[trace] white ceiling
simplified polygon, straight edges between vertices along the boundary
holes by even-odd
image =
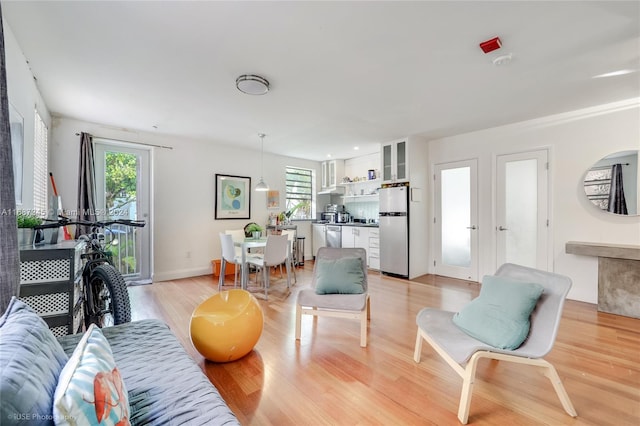
[[[431,139],[640,96],[640,1],[577,1],[317,2],[88,2],[2,2],[3,14],[28,61],[43,97],[54,114],[121,128],[207,140],[259,149],[258,132],[266,133],[265,151],[308,159],[347,158],[378,151],[379,143],[418,133]],[[248,96],[235,89],[235,78],[242,74],[259,74],[271,82],[271,90],[264,96]],[[500,36],[504,47],[486,56],[477,44],[495,36]],[[592,76],[621,69],[634,69],[634,74],[599,79]],[[512,63],[496,67],[491,61],[497,54],[513,53]]]

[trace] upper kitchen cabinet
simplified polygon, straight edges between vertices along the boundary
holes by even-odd
[[[408,181],[409,179],[408,145],[406,140],[396,141],[382,144],[381,154],[382,164],[382,179],[383,183],[399,182]]]
[[[322,162],[321,168],[322,172],[321,181],[322,192],[328,193],[329,192],[338,190],[338,184],[341,180],[344,175],[344,160],[331,160]],[[339,190],[342,190],[341,186]]]

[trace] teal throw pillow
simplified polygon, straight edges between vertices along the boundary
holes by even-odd
[[[530,327],[530,316],[544,288],[539,284],[520,281],[498,276],[484,276],[479,296],[454,315],[453,322],[462,330],[469,335],[487,344],[497,348],[512,350],[516,349],[524,342],[528,335]]]
[[[360,294],[364,292],[364,275],[361,258],[341,258],[336,260],[318,259],[316,265],[316,285],[315,292],[320,295],[325,294]]]

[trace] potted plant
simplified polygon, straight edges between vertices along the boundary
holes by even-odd
[[[18,245],[20,246],[33,244],[35,231],[33,228],[41,224],[42,223],[42,219],[36,215],[22,212],[18,212],[16,216],[18,229]]]
[[[310,204],[308,200],[305,200],[300,202],[287,211],[282,213],[286,218],[286,222],[289,223],[291,222],[291,218],[298,209],[306,210]]]
[[[254,238],[260,238],[263,228],[259,225],[255,223],[249,223],[245,228],[245,235],[250,236]]]

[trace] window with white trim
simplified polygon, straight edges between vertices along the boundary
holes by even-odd
[[[34,130],[34,181],[33,187],[34,199],[34,203],[33,207],[35,212],[38,216],[47,217],[48,200],[48,130],[46,125],[37,111],[35,111]]]
[[[286,167],[286,213],[290,213],[289,219],[296,220],[313,219],[314,205],[313,192],[314,184],[314,171],[310,169],[306,169],[294,167]]]

